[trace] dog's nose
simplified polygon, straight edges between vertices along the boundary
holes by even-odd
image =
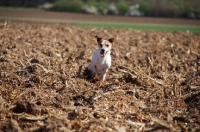
[[[101,52],[104,53],[106,51],[103,49],[101,49]]]

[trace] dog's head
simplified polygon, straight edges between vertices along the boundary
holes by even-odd
[[[98,45],[100,50],[100,56],[103,57],[110,51],[114,40],[114,38],[111,38],[107,40],[105,40],[98,36],[95,36],[97,40]]]

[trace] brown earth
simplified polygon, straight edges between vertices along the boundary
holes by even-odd
[[[0,9],[0,17],[9,17],[28,18],[33,18],[52,19],[64,20],[75,21],[84,21],[88,22],[89,21],[102,22],[106,22],[125,23],[129,23],[156,24],[166,24],[185,25],[189,25],[200,26],[200,22],[199,20],[189,19],[171,18],[156,18],[138,17],[134,17],[116,16],[109,16],[91,15],[83,14],[69,13],[51,12],[49,12],[41,10],[26,10],[20,9],[16,10],[12,9]]]
[[[133,131],[200,131],[200,43],[200,34],[196,34],[188,32],[174,32],[146,31],[118,29],[90,28],[77,27],[72,25],[67,24],[10,22],[5,26],[1,25],[0,30],[0,131],[22,131],[26,132],[59,131],[114,131],[118,132]],[[94,35],[99,35],[106,39],[114,36],[115,40],[112,51],[112,65],[108,72],[105,82],[100,87],[97,80],[91,77],[91,74],[86,70],[90,63],[91,57],[97,45]]]

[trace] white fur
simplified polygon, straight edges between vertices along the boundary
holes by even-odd
[[[101,76],[100,77],[104,80],[105,80],[106,74],[111,65],[111,58],[110,54],[111,50],[110,52],[111,49],[107,49],[109,50],[105,51],[106,53],[104,57],[103,58],[100,54],[100,52],[102,48],[100,46],[94,53],[92,57],[91,64],[88,68],[93,74],[97,74]],[[103,42],[104,44],[104,41]]]

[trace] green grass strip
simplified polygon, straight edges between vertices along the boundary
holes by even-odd
[[[130,24],[114,23],[78,23],[75,25],[87,27],[91,27],[108,28],[123,28],[127,29],[144,30],[152,30],[169,31],[188,31],[196,33],[200,32],[200,26],[186,26],[172,25],[168,25],[152,24]]]

